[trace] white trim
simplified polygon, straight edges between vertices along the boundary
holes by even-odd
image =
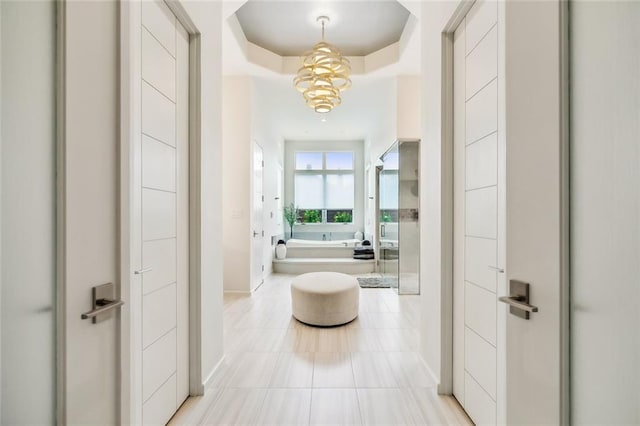
[[[569,11],[570,5],[568,1],[560,1],[560,84],[561,97],[560,101],[561,149],[561,161],[560,165],[561,183],[561,228],[560,232],[561,242],[561,267],[560,320],[561,324],[560,337],[560,393],[560,424],[571,424],[571,348],[571,330],[570,325],[571,307],[570,288],[571,284],[570,257],[570,216],[571,212],[570,199],[570,107],[570,47],[569,38],[570,20]]]
[[[55,406],[56,412],[55,416],[57,424],[67,424],[66,401],[66,307],[66,257],[66,189],[66,87],[65,83],[66,77],[66,0],[56,1],[56,22],[57,26],[56,43],[56,128],[56,229],[56,292],[55,296],[56,302],[55,323],[56,343],[56,397]]]
[[[476,0],[460,0],[456,8],[442,31],[442,77],[441,126],[442,130],[441,185],[442,236],[441,247],[441,335],[440,350],[441,354],[440,379],[438,386],[438,394],[453,395],[453,215],[454,211],[453,206],[453,104],[453,37],[456,30],[474,4]]]
[[[131,260],[136,251],[133,235],[139,218],[133,218],[133,200],[141,170],[134,170],[135,159],[140,153],[132,151],[136,147],[135,139],[140,133],[140,96],[141,66],[139,56],[141,45],[134,43],[141,38],[141,1],[120,2],[120,83],[121,87],[120,112],[121,139],[120,144],[120,262],[121,296],[126,303],[121,315],[121,336],[120,419],[122,424],[140,424],[142,419],[141,398],[135,397],[141,393],[141,351],[134,350],[140,340],[139,319],[131,316],[133,306],[139,306],[140,300],[131,290],[133,281],[141,279],[132,274],[133,266]],[[201,328],[201,176],[200,162],[201,136],[200,33],[179,0],[165,2],[189,34],[189,216],[189,381],[189,392],[191,396],[202,395],[205,390],[200,376],[202,371]]]
[[[224,362],[226,358],[224,354],[206,378],[202,384],[203,388],[205,389],[209,388],[212,381],[217,372],[220,367]]]

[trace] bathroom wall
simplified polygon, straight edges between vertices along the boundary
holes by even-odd
[[[252,193],[252,178],[253,174],[252,155],[254,142],[262,147],[264,156],[263,187],[264,202],[263,207],[263,228],[265,235],[263,242],[263,264],[265,268],[264,275],[271,273],[274,247],[272,241],[284,236],[282,216],[282,179],[284,143],[273,124],[271,101],[277,94],[277,88],[272,87],[268,80],[246,76],[224,76],[223,81],[223,96],[225,108],[223,108],[223,174],[224,200],[222,204],[224,218],[222,230],[225,250],[224,259],[224,291],[251,292],[250,262],[251,252],[253,198]]]
[[[223,81],[223,96],[222,155],[224,159],[222,166],[223,172],[223,200],[222,204],[223,218],[222,230],[224,253],[224,291],[250,291],[250,259],[251,211],[250,207],[251,149],[251,130],[252,82],[250,77],[242,76],[224,76]]]

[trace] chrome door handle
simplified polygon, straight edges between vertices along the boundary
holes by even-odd
[[[153,269],[152,267],[149,267],[138,270],[136,270],[135,269],[134,274],[139,275],[144,274],[144,273],[152,271]]]
[[[505,269],[494,266],[490,266],[490,264],[488,267],[489,269],[499,273],[504,273],[504,270]]]
[[[260,235],[260,233],[255,231],[253,231],[253,236],[254,238]]]
[[[505,296],[499,297],[499,301],[500,301],[518,309],[523,310],[527,312],[538,312],[538,307],[529,304],[525,302],[522,297],[516,297]]]
[[[510,280],[509,283],[510,296],[503,296],[498,298],[499,301],[508,304],[510,307],[510,313],[526,320],[530,319],[530,313],[538,312],[538,307],[530,304],[530,284],[517,280]]]
[[[96,303],[99,307],[92,310],[81,315],[81,319],[93,319],[99,315],[121,306],[124,305],[124,301],[120,300],[115,301],[102,299],[96,301]]]
[[[93,309],[81,315],[81,319],[91,319],[94,324],[99,322],[108,318],[108,313],[124,304],[123,300],[116,300],[116,286],[112,283],[109,283],[97,286],[92,288]]]

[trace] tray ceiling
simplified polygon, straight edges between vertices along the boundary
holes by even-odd
[[[281,56],[301,56],[321,39],[321,28],[315,19],[321,15],[328,15],[332,21],[325,27],[325,40],[337,46],[344,56],[365,56],[399,41],[410,14],[408,10],[396,1],[383,0],[379,1],[273,1],[249,0],[235,13],[244,34],[248,41]]]

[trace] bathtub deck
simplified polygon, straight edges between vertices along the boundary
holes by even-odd
[[[300,274],[310,272],[339,272],[349,274],[365,274],[375,272],[375,260],[363,260],[348,258],[287,258],[280,260],[277,259],[273,260],[273,268],[275,273],[296,274]]]

